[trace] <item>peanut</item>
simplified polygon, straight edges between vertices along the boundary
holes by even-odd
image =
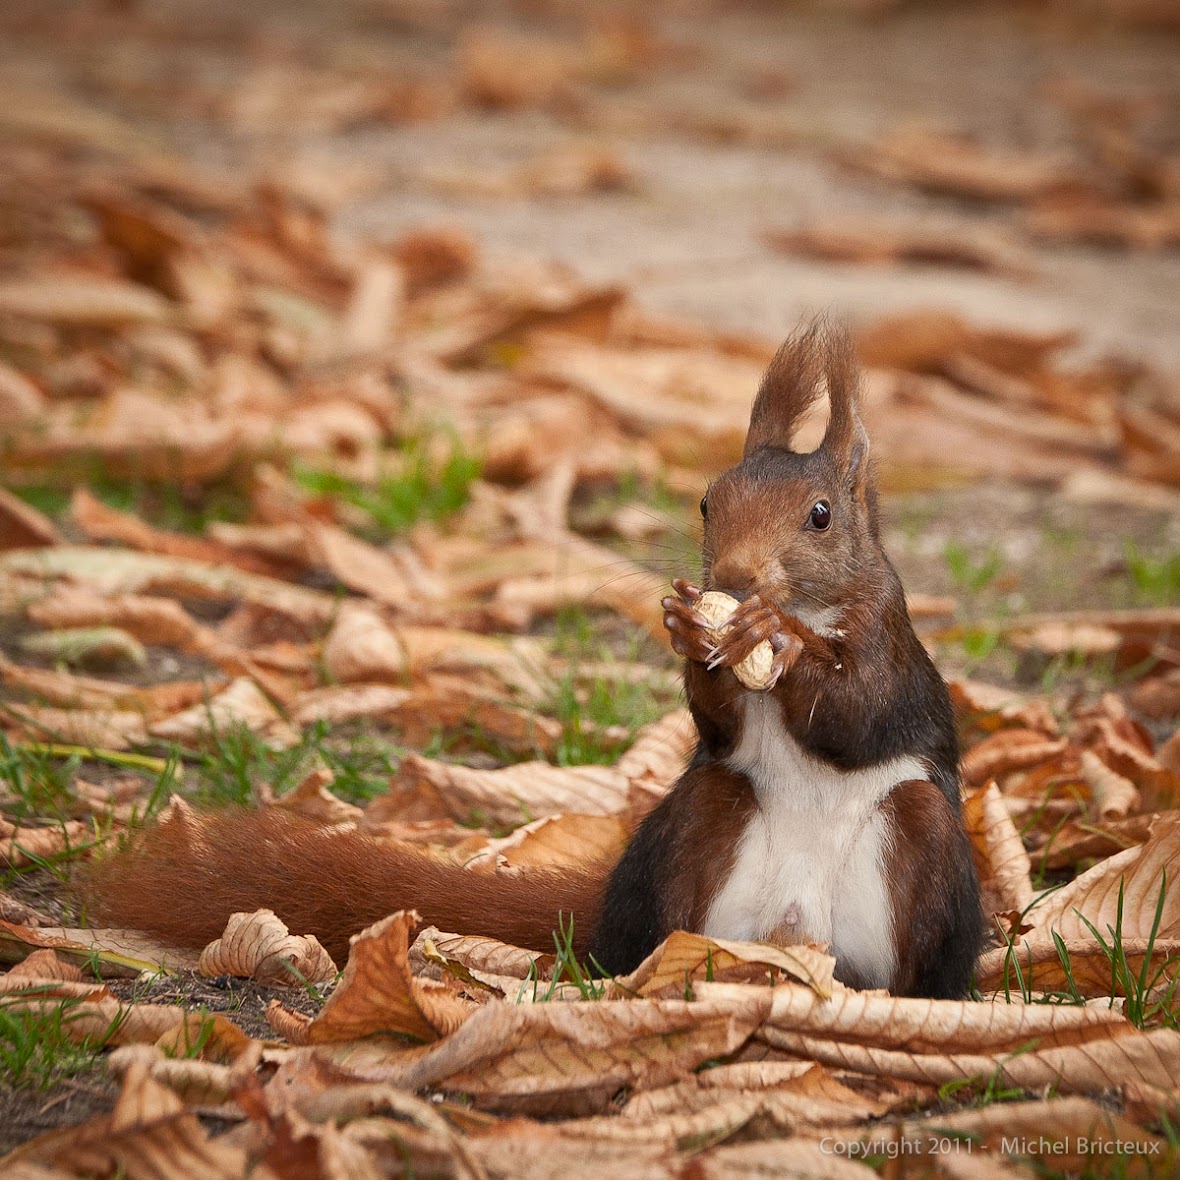
[[[769,641],[761,641],[748,656],[733,667],[734,673],[744,686],[754,691],[762,691],[770,687],[772,663],[774,653]],[[716,640],[724,635],[730,618],[740,605],[738,601],[723,592],[707,591],[694,605],[694,609],[705,617]]]

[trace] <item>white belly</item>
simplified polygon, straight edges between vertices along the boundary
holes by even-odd
[[[808,755],[784,729],[777,702],[762,693],[745,696],[742,739],[727,765],[752,779],[758,806],[740,840],[733,869],[712,902],[701,933],[712,937],[759,940],[777,929],[797,941],[828,942],[842,975],[851,971],[868,986],[887,987],[896,968],[891,907],[882,871],[888,834],[878,805],[898,782],[928,778],[927,768],[916,758],[898,758],[861,770],[842,772]]]

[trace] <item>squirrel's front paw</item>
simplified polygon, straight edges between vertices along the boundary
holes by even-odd
[[[674,579],[672,585],[677,594],[665,597],[662,601],[664,612],[664,625],[670,633],[672,649],[686,659],[708,665],[716,654],[717,650],[709,623],[694,607],[702,595],[702,590],[682,579]]]
[[[790,621],[774,606],[755,594],[745,600],[734,613],[708,666],[734,666],[739,664],[763,642],[769,643],[772,653],[770,667],[758,687],[764,690],[772,688],[779,678],[792,668],[803,650],[803,642],[790,630]]]

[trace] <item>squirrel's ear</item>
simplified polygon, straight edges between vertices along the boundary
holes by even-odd
[[[819,395],[824,367],[825,346],[819,327],[813,326],[787,340],[779,349],[768,367],[755,400],[743,454],[747,456],[762,447],[769,446],[789,450],[793,436],[802,418]]]
[[[852,486],[858,488],[865,486],[868,476],[869,439],[859,413],[859,374],[851,340],[845,332],[829,337],[825,343],[824,368],[830,406],[830,418],[821,447],[833,458],[837,470],[846,473]]]

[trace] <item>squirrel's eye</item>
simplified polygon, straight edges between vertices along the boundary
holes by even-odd
[[[830,504],[825,500],[819,500],[812,506],[807,523],[808,528],[818,531],[823,531],[829,529],[832,519]]]
[[[707,518],[707,495],[702,497],[699,505],[702,518]]]

